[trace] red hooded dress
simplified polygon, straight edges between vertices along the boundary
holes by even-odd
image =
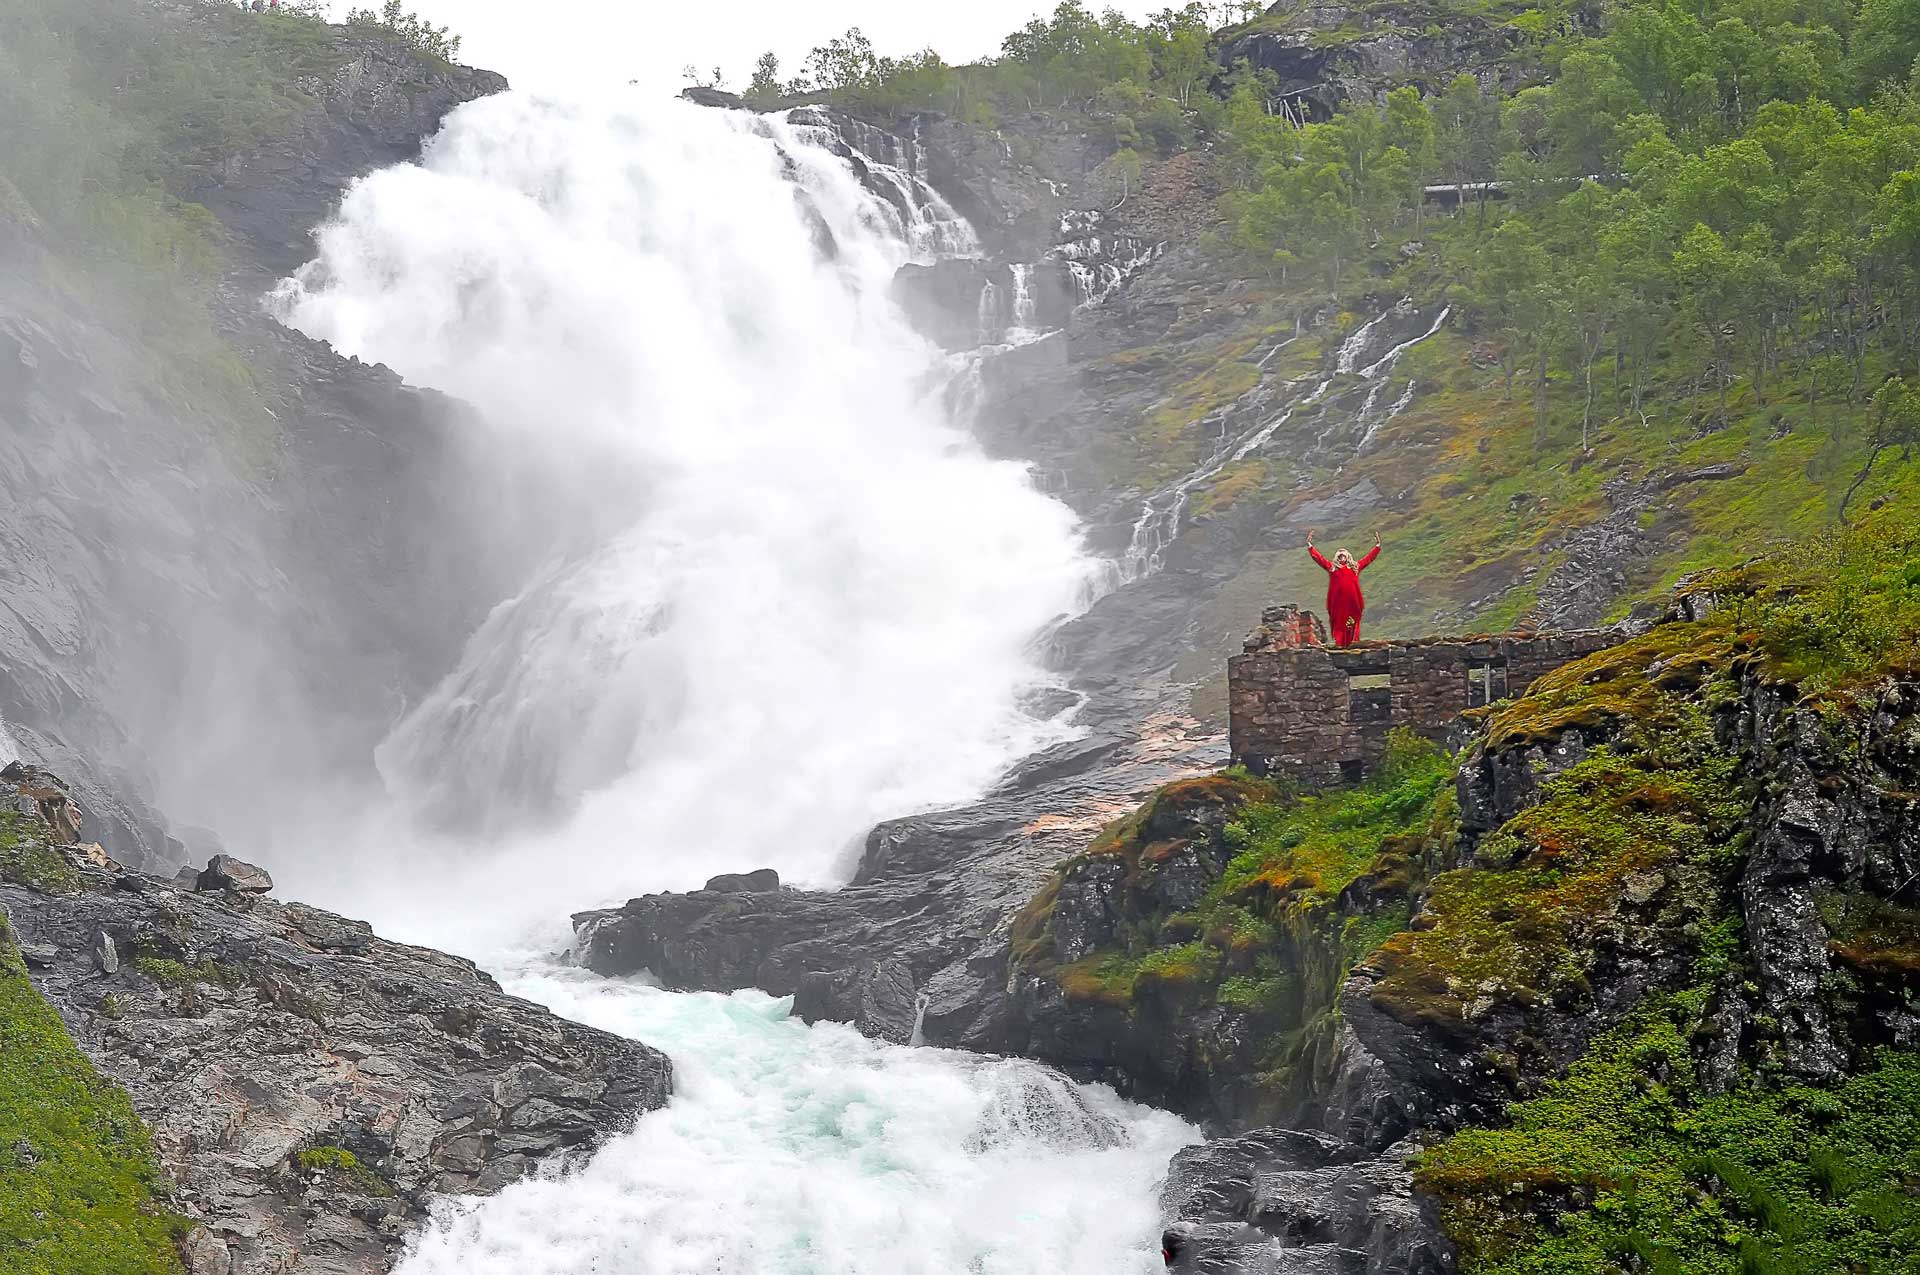
[[[1336,567],[1314,547],[1309,546],[1309,552],[1315,562],[1330,574],[1326,609],[1335,646],[1348,647],[1358,640],[1364,605],[1359,573],[1372,563],[1381,549],[1377,545],[1352,567]]]

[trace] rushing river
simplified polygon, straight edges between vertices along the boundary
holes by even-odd
[[[1034,1063],[878,1044],[841,1025],[804,1026],[786,1015],[786,1002],[758,994],[672,994],[568,971],[532,970],[507,980],[510,989],[582,1021],[646,1040],[675,1058],[676,1097],[570,1178],[523,1182],[480,1204],[449,1203],[401,1275],[705,1275],[893,1275],[898,1272],[948,1272],[987,1275],[1122,1275],[1158,1269],[1155,1185],[1173,1151],[1193,1139],[1192,1130],[1173,1116],[1128,1106],[1106,1090],[1080,1089]]]
[[[679,1073],[677,1096],[570,1176],[524,1182],[481,1202],[450,1203],[403,1269],[409,1275],[856,1272],[1124,1272],[1157,1266],[1155,1187],[1168,1157],[1194,1130],[1028,1063],[876,1044],[841,1026],[804,1027],[765,995],[675,995],[518,956],[573,910],[759,865],[812,885],[843,881],[861,836],[877,820],[975,796],[1017,758],[1073,729],[1018,707],[1049,680],[1036,639],[1085,602],[1099,574],[1066,507],[1034,490],[1021,466],[986,459],[946,406],[953,366],[908,327],[888,291],[900,264],[973,249],[972,230],[920,180],[913,148],[803,120],[767,119],[626,95],[556,99],[506,93],[459,109],[421,161],[360,181],[320,237],[318,257],[274,298],[293,326],[472,403],[521,456],[532,439],[562,497],[498,515],[555,547],[551,562],[491,613],[434,693],[406,709],[378,755],[395,809],[282,874],[288,890],[321,896],[399,933],[475,955],[519,994],[669,1052]]]

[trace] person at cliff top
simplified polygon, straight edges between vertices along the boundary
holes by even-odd
[[[1314,546],[1314,532],[1310,529],[1307,535],[1307,548],[1314,561],[1329,574],[1327,605],[1329,624],[1336,647],[1348,647],[1358,640],[1364,603],[1359,574],[1371,564],[1380,552],[1381,544],[1377,534],[1373,549],[1357,562],[1347,549],[1338,549],[1331,563]]]

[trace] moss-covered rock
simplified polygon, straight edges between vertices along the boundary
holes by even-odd
[[[34,990],[6,922],[0,912],[0,1268],[12,1275],[175,1275],[184,1269],[175,1242],[188,1225],[167,1208],[167,1190],[152,1151],[149,1135],[123,1091],[101,1078],[67,1033],[58,1014]]]
[[[1482,1275],[1534,1275],[1545,1272],[1627,1270],[1693,1275],[1788,1271],[1911,1271],[1920,1252],[1920,1159],[1920,1052],[1883,1050],[1835,1089],[1780,1085],[1749,1074],[1725,1089],[1706,1082],[1697,1063],[1701,1038],[1714,1032],[1704,991],[1654,1004],[1602,1037],[1566,1074],[1511,1111],[1505,1127],[1464,1130],[1424,1156],[1415,1179],[1420,1188],[1441,1200],[1445,1226],[1461,1249],[1464,1270]]]
[[[1588,1037],[1691,969],[1715,924],[1730,911],[1744,802],[1734,756],[1718,742],[1708,714],[1688,698],[1666,692],[1644,720],[1635,720],[1541,788],[1538,801],[1479,842],[1466,864],[1433,878],[1413,927],[1388,938],[1360,964],[1342,999],[1355,1030],[1404,1083],[1424,1119],[1445,1125],[1489,1117],[1578,1052]]]
[[[1169,784],[1064,866],[1022,914],[1015,927],[1013,980],[1028,1051],[1211,1119],[1240,1123],[1294,1113],[1329,1085],[1344,1055],[1335,998],[1350,964],[1408,921],[1414,883],[1443,861],[1452,836],[1451,758],[1412,736],[1397,740],[1382,776],[1351,790],[1303,797],[1237,772]]]

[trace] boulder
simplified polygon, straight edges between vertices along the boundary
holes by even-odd
[[[810,972],[800,976],[794,996],[793,1014],[809,1024],[830,1021],[849,1023],[869,1037],[897,1044],[910,1043],[918,1014],[917,988],[911,968],[898,958],[863,962],[839,970]]]
[[[59,949],[53,945],[37,943],[20,943],[18,949],[25,964],[31,969],[43,969],[50,968],[58,961]]]
[[[272,878],[266,870],[228,855],[217,855],[208,861],[207,869],[198,875],[196,889],[205,892],[228,890],[252,894],[266,894],[274,888]]]
[[[691,85],[681,90],[680,97],[696,105],[717,109],[736,110],[745,110],[750,109],[742,98],[737,95],[715,87],[700,85]]]
[[[112,936],[103,930],[96,931],[87,949],[93,967],[103,974],[112,975],[119,970],[119,958],[116,944]]]
[[[1161,1198],[1174,1270],[1221,1272],[1366,1272],[1370,1275],[1440,1275],[1454,1269],[1454,1254],[1427,1207],[1414,1197],[1407,1161],[1415,1148],[1406,1142],[1377,1154],[1332,1136],[1270,1127],[1188,1148],[1174,1156]]]
[[[780,879],[776,870],[768,867],[744,873],[716,875],[708,880],[703,888],[707,891],[723,893],[768,893],[780,890]]]

